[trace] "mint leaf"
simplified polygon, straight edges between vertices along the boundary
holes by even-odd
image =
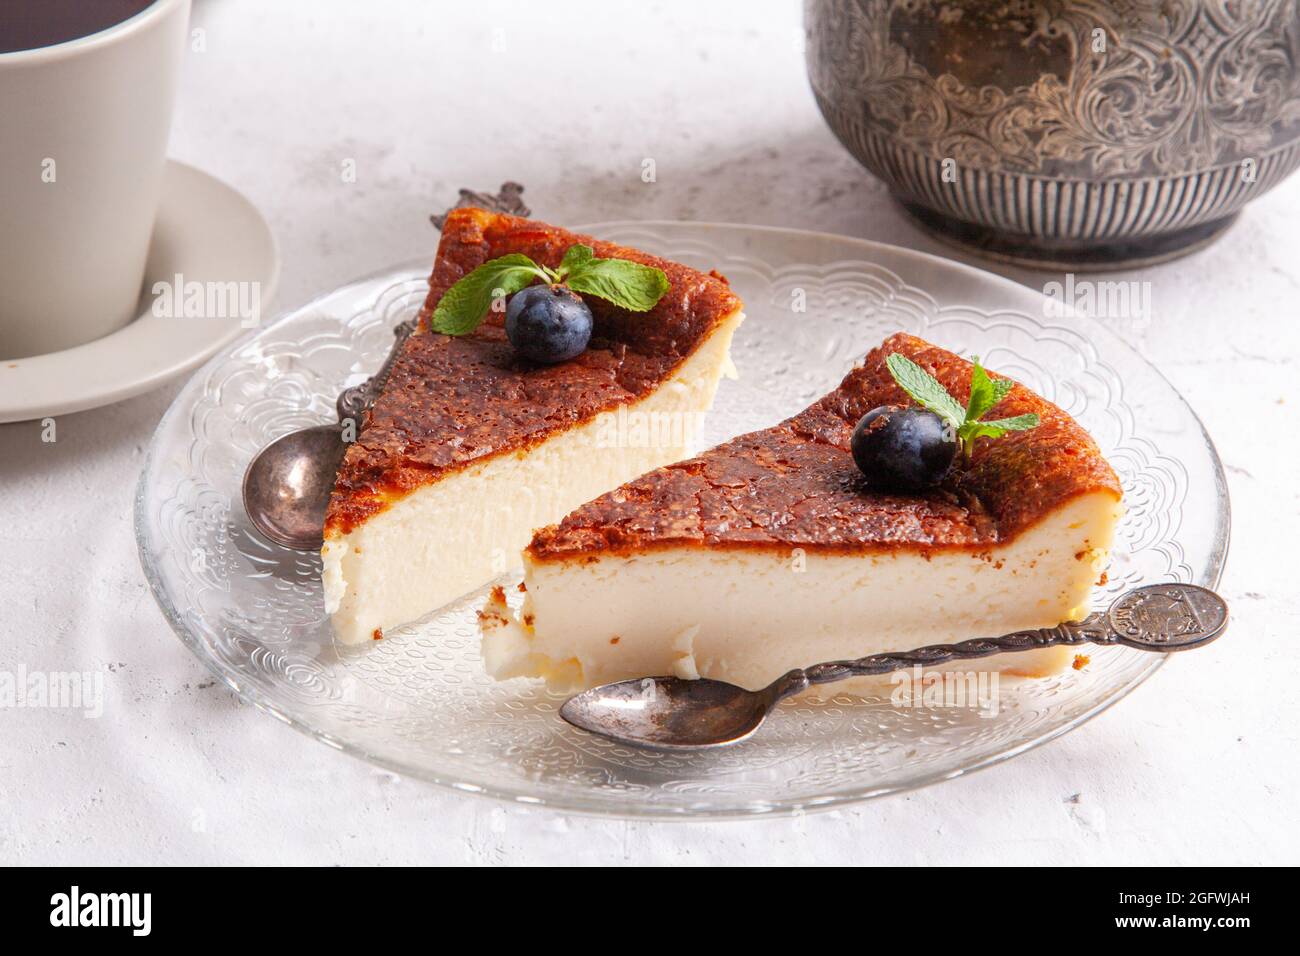
[[[978,422],[981,427],[998,429],[1003,433],[1010,431],[1026,431],[1038,426],[1040,422],[1039,416],[1035,413],[1026,413],[1011,417]]]
[[[913,361],[898,353],[887,356],[886,364],[897,384],[922,406],[938,415],[954,430],[966,457],[972,454],[975,441],[980,438],[998,438],[1010,431],[1024,431],[1038,426],[1040,419],[1034,412],[1011,417],[980,422],[981,417],[1001,402],[1015,385],[1010,379],[992,379],[979,363],[978,357],[973,359],[969,401],[964,409],[941,383]]]
[[[970,395],[965,414],[965,421],[976,421],[1002,401],[1014,385],[1013,381],[1006,379],[992,380],[980,363],[978,357],[974,357],[972,361],[973,365]]]
[[[590,263],[595,257],[592,247],[582,244],[574,244],[567,249],[556,272],[561,278],[573,272],[580,271],[582,267]]]
[[[508,296],[525,288],[538,278],[547,279],[545,272],[527,256],[514,253],[484,263],[463,277],[447,290],[439,301],[430,320],[432,331],[455,336],[467,334],[477,328],[491,307],[494,297]]]
[[[959,443],[968,459],[973,451],[974,445],[977,439],[986,437],[993,439],[1001,437],[1005,432],[999,428],[976,422],[970,422],[958,429],[957,435]]]
[[[1007,378],[989,378],[977,354],[971,361],[971,394],[970,401],[966,403],[966,421],[977,421],[982,418],[1015,387],[1015,382]]]
[[[668,276],[660,269],[621,259],[581,258],[584,253],[574,253],[575,245],[565,254],[566,261],[574,255],[574,265],[565,277],[565,284],[574,291],[594,295],[622,308],[637,312],[647,311],[655,306],[669,288]]]
[[[998,405],[1010,392],[1014,387],[1015,383],[1009,379],[995,379],[993,382],[993,399],[989,407],[990,410]]]
[[[977,419],[992,406],[991,400],[993,392],[992,382],[979,362],[978,355],[972,358],[973,365],[970,388],[970,395],[965,409],[964,420]]]
[[[938,415],[955,428],[959,428],[966,421],[966,411],[941,383],[916,363],[899,353],[892,353],[886,360],[888,369],[899,386],[920,405]]]
[[[970,420],[958,429],[958,437],[969,456],[976,440],[985,437],[993,439],[999,438],[1010,431],[1026,431],[1039,425],[1039,415],[1032,413],[1028,413],[1008,418],[977,422]]]

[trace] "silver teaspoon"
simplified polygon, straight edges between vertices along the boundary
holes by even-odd
[[[409,319],[394,328],[395,342],[382,368],[367,381],[342,392],[335,403],[339,422],[292,431],[264,446],[250,462],[243,477],[242,492],[245,511],[256,530],[273,543],[296,550],[319,551],[323,544],[323,529],[328,504],[348,441],[359,429],[361,416],[373,403],[407,337],[415,329],[416,319]],[[353,424],[345,435],[346,422]]]
[[[878,654],[851,661],[828,662],[788,672],[763,689],[752,691],[718,680],[655,677],[627,680],[595,687],[570,698],[560,709],[560,716],[574,726],[624,744],[655,749],[692,750],[729,746],[751,737],[780,701],[816,685],[915,667],[1059,645],[1118,645],[1162,653],[1188,650],[1208,644],[1225,632],[1229,614],[1225,602],[1211,590],[1187,584],[1157,584],[1131,590],[1120,596],[1105,613],[1095,613],[1080,622],[945,645],[934,645],[904,652]]]
[[[274,544],[295,550],[319,551],[323,544],[323,528],[330,496],[348,441],[359,429],[361,415],[370,408],[381,389],[402,346],[415,327],[414,319],[399,324],[394,331],[396,341],[384,365],[369,381],[344,391],[336,402],[339,423],[315,426],[289,433],[263,447],[251,461],[244,475],[242,494],[245,511],[256,530]],[[475,206],[520,216],[530,216],[530,210],[522,201],[523,185],[506,181],[496,195],[461,188],[458,201],[452,208]],[[441,229],[446,216],[430,216],[435,227]],[[351,421],[354,427],[345,436],[344,423]]]

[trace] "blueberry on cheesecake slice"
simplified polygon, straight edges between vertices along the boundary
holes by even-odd
[[[1090,436],[1064,412],[1024,387],[915,337],[897,333],[876,349],[829,394],[787,422],[734,439],[695,458],[658,468],[603,495],[535,534],[525,553],[524,601],[516,613],[498,591],[480,616],[486,667],[497,678],[540,677],[560,691],[653,674],[716,678],[756,690],[795,666],[1052,625],[1084,616],[1122,509],[1120,482]],[[1065,647],[988,658],[978,666],[1024,676],[1046,676],[1069,666],[1074,653]]]
[[[711,405],[720,376],[730,369],[729,343],[742,318],[742,304],[722,277],[536,221],[464,207],[448,214],[417,330],[405,342],[392,371],[343,459],[327,514],[322,558],[326,607],[339,640],[354,644],[382,636],[383,630],[423,616],[506,572],[536,527],[558,520],[571,509],[634,476],[690,454],[691,430],[678,429],[641,443],[609,442],[609,420],[634,413],[696,422]]]

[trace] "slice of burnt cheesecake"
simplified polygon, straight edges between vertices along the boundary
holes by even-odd
[[[487,670],[496,677],[541,676],[559,691],[650,675],[704,676],[758,689],[794,667],[1046,626],[1084,616],[1122,509],[1120,482],[1090,436],[1063,411],[1017,383],[989,415],[998,419],[1036,412],[1039,426],[976,443],[969,461],[960,456],[939,488],[916,496],[870,491],[850,452],[850,435],[861,417],[876,406],[911,403],[885,364],[897,352],[919,364],[964,403],[970,391],[971,363],[915,337],[897,333],[882,344],[833,391],[794,418],[636,478],[536,533],[525,553],[525,598],[517,617],[498,591],[481,614]],[[1069,648],[1047,648],[959,666],[1029,676],[1053,673],[1072,662]]]
[[[383,629],[416,619],[506,572],[536,527],[558,520],[573,507],[636,475],[689,454],[703,414],[710,407],[721,375],[730,370],[729,343],[743,316],[741,303],[722,277],[539,222],[463,207],[447,216],[418,329],[406,341],[386,383],[345,455],[328,510],[322,554],[326,607],[340,641],[354,643],[381,637]],[[553,269],[575,242],[592,246],[597,257],[625,259],[656,267],[666,274],[670,288],[649,312],[631,312],[594,297],[587,300],[595,322],[589,348],[571,360],[553,365],[534,364],[516,355],[505,334],[502,313],[494,312],[471,333],[456,337],[431,332],[428,320],[443,295],[455,282],[486,261],[517,252]],[[626,440],[629,415],[661,424],[641,431],[643,440]]]

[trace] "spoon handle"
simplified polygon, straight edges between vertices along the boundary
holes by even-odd
[[[407,319],[394,328],[395,342],[384,364],[371,378],[342,392],[337,399],[336,407],[340,424],[350,419],[359,424],[359,417],[369,409],[386,383],[392,368],[406,340],[416,328],[418,319]],[[460,188],[458,202],[442,214],[429,217],[436,229],[441,230],[449,213],[454,209],[467,206],[477,206],[499,212],[528,217],[531,211],[522,201],[523,185],[508,180],[496,194]]]
[[[1106,612],[1093,613],[1080,622],[1067,622],[1054,627],[1020,631],[997,637],[972,639],[953,644],[932,645],[909,651],[881,653],[856,660],[827,662],[791,672],[781,679],[780,696],[788,696],[814,684],[830,683],[852,677],[877,675],[918,666],[934,666],[955,660],[976,659],[996,654],[1062,645],[1119,645],[1162,653],[1192,649],[1211,642],[1223,633],[1228,623],[1228,607],[1219,596],[1205,588],[1183,584],[1158,584],[1135,589],[1120,596]]]
[[[499,191],[495,194],[463,188],[459,189],[459,200],[443,214],[430,215],[430,220],[436,229],[442,230],[449,213],[454,209],[469,206],[475,206],[496,212],[525,217],[531,216],[531,209],[522,201],[522,194],[525,190],[523,185],[513,181],[504,182]]]
[[[337,399],[336,407],[340,424],[351,418],[358,426],[360,416],[369,409],[386,383],[393,366],[406,341],[416,328],[418,319],[412,318],[398,323],[393,330],[395,341],[384,363],[376,373],[364,382],[344,390]]]

